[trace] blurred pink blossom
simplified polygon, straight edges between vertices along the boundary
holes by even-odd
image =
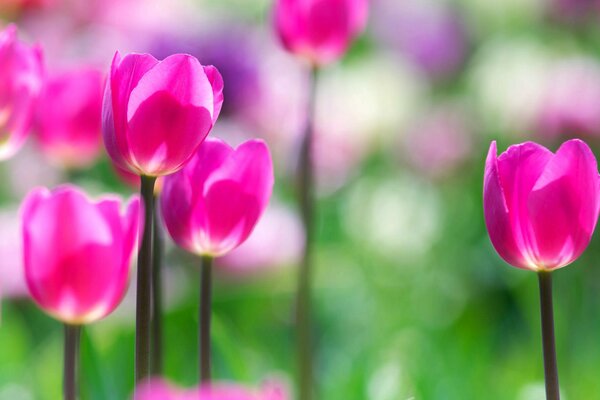
[[[279,203],[271,201],[264,214],[246,241],[237,248],[218,260],[219,266],[222,266],[224,271],[229,274],[242,276],[259,273],[277,267],[295,264],[300,257],[303,247],[303,230],[301,222],[296,212],[290,208]]]
[[[20,234],[20,218],[17,210],[13,209],[3,209],[0,213],[0,298],[11,298],[28,296],[28,292],[25,280],[24,270],[22,258],[22,242]]]
[[[575,58],[558,61],[548,72],[540,101],[538,105],[534,129],[541,135],[550,138],[561,136],[572,136],[587,135],[600,136],[600,65],[596,60],[583,58]]]
[[[54,164],[69,168],[82,168],[91,165],[96,159],[100,152],[102,144],[101,137],[101,116],[103,89],[103,77],[99,70],[91,68],[81,68],[52,74],[47,77],[37,108],[36,128],[35,132],[42,151]]]

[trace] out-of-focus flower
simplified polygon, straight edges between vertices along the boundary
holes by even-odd
[[[22,226],[25,275],[30,294],[35,301],[45,312],[68,324],[82,324],[92,322],[102,318],[114,310],[124,296],[129,282],[130,262],[137,241],[140,201],[133,197],[122,211],[122,201],[114,197],[105,197],[94,203],[76,187],[64,185],[51,192],[45,188],[35,189],[27,196],[22,207]]]
[[[219,259],[219,264],[228,272],[235,275],[244,275],[254,274],[275,267],[294,264],[299,259],[304,245],[302,225],[298,215],[292,209],[277,203],[271,202],[248,239],[237,248]],[[280,240],[283,236],[287,240]]]
[[[22,241],[19,233],[20,227],[20,219],[17,211],[11,208],[0,212],[0,298],[10,298],[27,296],[28,292],[25,280],[22,255]]]
[[[52,5],[56,3],[56,0],[0,0],[0,15],[7,16],[15,16],[25,11],[44,8]]]
[[[42,59],[41,50],[37,47],[31,47],[18,40],[16,26],[10,25],[0,33],[0,86],[0,160],[6,159],[13,155],[23,144],[30,130],[34,111],[34,105],[40,92],[42,84]]]
[[[101,119],[103,78],[101,72],[92,68],[83,68],[59,73],[47,77],[37,108],[36,131],[40,146],[45,155],[55,164],[68,168],[82,168],[91,165],[96,159],[99,153],[101,144]]]
[[[163,190],[160,200],[163,219],[171,236],[178,245],[195,254],[215,257],[224,255],[238,246],[248,238],[267,205],[271,194],[274,181],[272,162],[268,148],[262,140],[250,140],[242,144],[235,150],[224,142],[216,139],[208,139],[199,148],[196,154],[181,171],[165,178]]]
[[[141,383],[136,389],[134,400],[289,400],[288,392],[284,385],[276,381],[266,381],[260,389],[254,389],[231,383],[220,383],[206,384],[199,387],[188,389],[182,389],[173,386],[163,380],[155,379]]]
[[[519,268],[537,271],[552,270],[566,266],[578,258],[588,245],[596,225],[600,208],[600,181],[595,157],[587,145],[582,141],[575,139],[564,143],[555,154],[542,146],[531,142],[514,145],[497,157],[496,142],[491,143],[486,163],[484,181],[484,215],[490,239],[499,255],[508,263]]]
[[[548,6],[548,11],[551,16],[557,20],[568,23],[572,23],[585,22],[588,18],[590,22],[596,21],[600,13],[600,1],[596,0],[552,0],[543,3]]]
[[[457,167],[469,157],[473,144],[472,128],[463,108],[457,105],[445,104],[426,111],[409,130],[403,141],[404,148],[403,155],[410,163],[420,171],[432,177],[442,177],[452,173]]]
[[[430,76],[437,78],[446,76],[457,70],[463,62],[468,48],[466,29],[463,20],[457,11],[444,2],[421,0],[413,0],[398,2],[394,0],[385,0],[377,3],[373,8],[374,18],[379,22],[373,26],[375,31],[381,38],[392,46],[397,48],[413,62]]]
[[[354,38],[362,31],[367,21],[368,7],[368,0],[307,0],[302,2],[295,0],[276,0],[274,14],[276,30],[284,46],[291,52],[306,59],[316,65],[326,64],[336,60],[344,54]]]
[[[544,102],[543,93],[546,82],[547,71],[552,64],[553,58],[552,51],[543,43],[527,39],[495,39],[480,47],[474,56],[468,73],[470,88],[469,95],[473,100],[474,108],[480,113],[485,126],[494,127],[494,131],[515,135],[521,135],[532,128],[540,104]]]
[[[560,61],[549,69],[546,80],[542,98],[538,105],[537,118],[534,124],[535,130],[542,136],[553,138],[560,136],[600,135],[600,66],[595,60],[580,58]]]
[[[105,146],[114,163],[123,169],[127,169],[140,175],[155,176],[167,175],[181,169],[211,130],[219,114],[223,100],[223,82],[218,71],[213,66],[202,66],[196,58],[183,54],[172,55],[160,61],[147,54],[130,54],[121,59],[117,52],[112,64],[104,98],[103,115],[103,129]]]
[[[184,34],[157,34],[150,44],[150,53],[159,58],[180,52],[188,53],[196,57],[204,63],[212,65],[218,69],[226,83],[222,93],[227,100],[223,105],[221,115],[235,118],[261,99],[263,88],[259,86],[260,70],[264,68],[263,63],[268,63],[264,54],[267,50],[264,45],[265,37],[259,37],[260,33],[254,27],[246,25],[239,21],[222,21],[218,28],[204,29],[198,32],[188,32]],[[282,67],[280,72],[285,73]]]

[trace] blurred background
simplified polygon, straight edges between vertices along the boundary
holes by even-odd
[[[482,218],[483,163],[491,139],[498,140],[500,152],[513,143],[534,139],[554,150],[566,138],[581,137],[600,155],[600,0],[371,0],[369,27],[342,62],[327,68],[319,75],[316,153],[318,180],[318,213],[314,305],[318,390],[324,400],[483,399],[544,399],[537,276],[508,266],[493,252]],[[294,168],[306,103],[308,68],[281,49],[271,28],[270,0],[0,0],[2,25],[15,21],[25,41],[42,44],[49,75],[84,66],[107,72],[115,50],[149,52],[160,58],[176,52],[187,52],[220,69],[225,81],[225,107],[212,134],[235,144],[250,137],[264,137],[273,152],[277,181],[270,207],[247,243],[218,263],[213,320],[214,377],[255,385],[272,376],[293,383],[295,365],[293,313],[295,281],[303,234],[295,204]],[[28,301],[21,268],[18,204],[33,186],[74,182],[92,193],[115,192],[127,195],[136,191],[116,174],[104,151],[98,131],[96,152],[90,150],[86,163],[61,163],[41,146],[37,128],[24,149],[0,167],[0,293],[3,302],[0,332],[0,400],[58,399],[61,395],[62,327]],[[555,273],[555,309],[558,361],[564,400],[600,399],[600,265],[600,244],[597,234],[586,253],[575,264]],[[114,314],[84,329],[82,399],[126,399],[133,389],[134,287]],[[181,385],[194,386],[197,375],[197,312],[199,260],[166,243],[165,376]]]

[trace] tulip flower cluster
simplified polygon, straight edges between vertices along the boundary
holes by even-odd
[[[40,308],[65,325],[64,399],[78,399],[77,382],[80,334],[83,325],[96,322],[115,310],[128,289],[132,254],[138,248],[135,369],[136,382],[141,384],[134,395],[135,399],[213,399],[282,400],[288,398],[283,389],[269,386],[257,391],[232,385],[211,383],[210,342],[212,259],[227,255],[247,240],[268,205],[274,185],[273,164],[267,143],[257,139],[249,140],[234,148],[223,141],[207,137],[217,122],[223,103],[223,78],[215,67],[202,65],[198,59],[188,54],[173,54],[160,61],[149,54],[115,54],[102,92],[104,77],[98,69],[83,67],[44,73],[40,49],[23,44],[17,39],[15,26],[10,26],[0,34],[0,160],[12,156],[22,145],[30,129],[34,125],[39,147],[51,162],[66,168],[82,168],[91,165],[99,154],[100,135],[116,170],[137,176],[141,193],[125,203],[116,195],[106,195],[95,201],[74,185],[66,184],[54,189],[38,188],[31,191],[23,202],[21,210],[24,271],[30,295]],[[149,327],[160,327],[160,225],[162,221],[177,245],[199,257],[202,272],[200,310],[200,387],[187,393],[159,382],[143,384],[150,375],[150,361],[161,358],[161,347],[150,346],[159,331]],[[281,39],[287,49],[309,60],[314,68],[340,58],[366,23],[367,0],[308,1],[305,5],[293,1],[281,0],[275,6],[276,26]],[[309,146],[304,146],[305,172],[310,170]],[[309,175],[305,175],[307,193],[311,192]],[[304,222],[309,233],[310,215],[305,214]],[[163,190],[154,190],[158,176]],[[308,394],[305,381],[302,398]]]

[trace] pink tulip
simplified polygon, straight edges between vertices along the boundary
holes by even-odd
[[[129,54],[123,58],[116,52],[112,65],[104,96],[103,115],[103,130],[105,146],[114,163],[123,169],[129,170],[139,175],[154,176],[168,175],[181,169],[209,133],[217,119],[223,102],[223,82],[217,69],[211,66],[202,66],[197,59],[189,55],[176,54],[159,61],[148,54]]]
[[[276,0],[274,13],[276,30],[284,46],[291,52],[307,59],[312,63],[318,65],[327,64],[339,58],[345,53],[351,42],[363,29],[366,23],[368,11],[368,0]]]
[[[287,390],[283,384],[277,381],[266,382],[259,390],[247,388],[243,386],[230,383],[220,383],[187,389],[177,388],[161,379],[155,379],[145,382],[137,387],[134,400],[288,400]]]
[[[260,140],[251,140],[244,143],[235,150],[221,140],[209,139],[202,144],[196,154],[180,172],[165,178],[161,199],[162,213],[167,229],[177,244],[192,253],[214,257],[224,255],[244,242],[250,234],[268,203],[274,181],[272,162],[269,151],[265,143]]]
[[[567,265],[579,257],[588,245],[595,227],[599,212],[599,179],[596,160],[588,146],[580,140],[574,139],[564,143],[555,154],[540,145],[530,142],[514,145],[497,158],[496,142],[491,143],[486,162],[483,195],[485,220],[491,241],[499,255],[508,263],[516,267],[538,271],[553,270]]]
[[[36,47],[31,47],[18,40],[16,26],[10,25],[0,34],[0,160],[4,160],[12,156],[23,144],[30,129],[33,117],[34,105],[42,86],[42,59],[41,50]]]
[[[101,143],[101,118],[103,77],[99,70],[89,68],[83,68],[76,70],[56,74],[47,78],[38,104],[36,133],[42,150],[53,163],[70,168],[79,168],[91,165],[99,154]]]
[[[105,197],[96,202],[92,201],[76,187],[65,185],[51,191],[44,188],[35,189],[27,196],[22,207],[23,250],[26,280],[31,296],[44,311],[65,323],[75,325],[89,323],[104,317],[115,309],[125,294],[129,282],[130,260],[137,240],[140,200],[133,197],[122,210],[122,202],[116,197]]]

